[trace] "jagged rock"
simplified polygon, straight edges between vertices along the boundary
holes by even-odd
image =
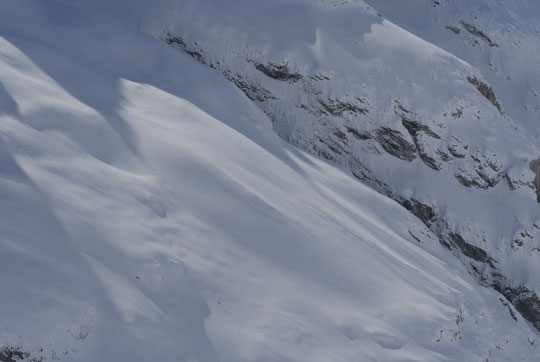
[[[459,34],[461,33],[461,29],[457,27],[453,26],[446,26],[445,28],[455,33],[455,34]]]
[[[313,80],[318,81],[330,80],[330,77],[327,76],[321,73],[317,73],[317,74],[310,76],[309,78]]]
[[[461,118],[463,115],[463,108],[459,108],[457,109],[456,110],[456,111],[451,113],[451,116],[455,119]]]
[[[478,91],[494,105],[501,114],[503,114],[502,107],[497,98],[492,88],[487,84],[483,82],[475,77],[467,76],[467,80],[476,87]]]
[[[499,299],[503,305],[504,306],[508,309],[510,315],[514,321],[517,321],[517,317],[514,311],[508,302],[502,298],[499,298]]]
[[[473,171],[470,171],[462,169],[458,169],[454,176],[458,182],[467,187],[473,187],[486,190],[493,187],[497,185],[500,180],[504,175],[504,172],[498,172],[490,175],[488,170],[486,168],[482,163],[475,163],[473,166]]]
[[[231,81],[241,90],[245,93],[248,98],[254,101],[262,102],[273,99],[277,99],[272,93],[260,85],[249,82],[240,75],[239,74],[233,75],[229,73],[223,74]]]
[[[416,146],[405,139],[402,133],[394,129],[386,127],[382,127],[377,130],[376,135],[376,140],[386,152],[400,159],[410,161],[414,160],[417,156],[416,155]]]
[[[183,37],[179,36],[174,36],[168,31],[166,31],[163,40],[169,45],[174,46],[182,50],[186,53],[194,58],[198,61],[204,64],[205,63],[203,59],[203,53],[204,53],[202,49],[197,49],[190,47]]]
[[[261,63],[255,63],[255,68],[269,77],[277,80],[284,81],[291,83],[295,83],[304,78],[300,73],[296,72],[290,72],[288,65],[288,63],[279,64],[271,62],[265,64]]]
[[[363,133],[356,129],[351,127],[347,127],[347,132],[353,135],[356,139],[361,140],[367,140],[372,138],[372,135],[368,133]]]
[[[524,286],[513,287],[508,285],[507,279],[500,275],[497,276],[492,283],[491,286],[505,297],[509,301],[513,304],[516,310],[540,332],[540,299],[536,293]]]
[[[487,263],[492,267],[494,266],[493,262],[495,261],[490,257],[489,257],[486,251],[478,247],[471,244],[467,243],[461,235],[457,233],[450,232],[448,235],[450,239],[452,246],[456,247],[466,256],[475,260],[483,263]]]
[[[413,113],[398,104],[399,105],[393,109],[400,117],[403,125],[405,127],[412,138],[417,149],[421,160],[429,167],[435,170],[440,170],[442,166],[440,161],[431,156],[427,151],[425,143],[421,141],[421,136],[424,134],[432,138],[440,140],[440,136],[434,132],[426,125],[417,121],[412,120],[407,116]]]
[[[319,98],[318,102],[323,108],[326,113],[336,117],[342,117],[345,111],[353,115],[365,115],[369,113],[369,109],[358,105],[351,102],[343,101],[337,99],[333,99],[329,98],[325,100]],[[360,103],[364,104],[365,102],[360,98],[356,98]]]
[[[396,198],[394,197],[399,203],[422,221],[426,226],[430,227],[434,223],[438,216],[437,211],[434,207],[421,202],[421,201],[414,199],[410,199]]]
[[[0,361],[7,362],[13,362],[25,360],[30,356],[30,353],[24,350],[19,344],[18,346],[5,346],[0,349]],[[33,359],[37,362],[39,360]]]
[[[477,37],[488,43],[489,46],[494,47],[499,47],[499,45],[495,43],[483,32],[473,25],[465,22],[464,21],[460,21],[461,24],[468,32]]]
[[[401,117],[403,126],[406,128],[411,136],[416,137],[419,132],[423,132],[433,138],[440,139],[440,136],[438,135],[434,132],[426,125],[416,121],[412,121],[404,117]]]

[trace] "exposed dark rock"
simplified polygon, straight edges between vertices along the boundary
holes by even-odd
[[[320,73],[313,75],[309,77],[309,78],[313,80],[318,81],[330,80],[330,77],[327,76],[321,73]]]
[[[438,135],[434,132],[426,125],[416,121],[412,121],[402,116],[401,118],[403,126],[404,126],[412,137],[416,137],[419,132],[423,132],[433,138],[440,139],[440,136]]]
[[[388,185],[373,175],[372,171],[358,159],[351,159],[351,169],[353,176],[354,176],[366,184],[375,189],[381,191],[379,192],[384,192],[384,190],[388,190]]]
[[[534,185],[536,190],[537,200],[540,204],[540,157],[539,159],[533,160],[529,163],[529,166],[531,170],[535,173]]]
[[[454,174],[455,178],[464,186],[469,187],[469,188],[473,186],[479,187],[483,186],[476,181],[477,180],[466,178],[464,175],[460,174]]]
[[[440,137],[428,127],[428,126],[417,121],[414,121],[408,118],[408,116],[411,112],[407,110],[399,104],[396,112],[401,118],[403,126],[405,127],[412,138],[417,149],[421,160],[429,167],[435,170],[441,170],[441,164],[427,153],[424,146],[419,137],[419,133],[423,133],[433,138],[440,139]]]
[[[271,92],[264,88],[260,85],[252,83],[247,81],[241,76],[239,74],[233,75],[229,73],[224,73],[225,77],[234,83],[238,88],[244,92],[248,98],[254,101],[263,102],[272,99],[277,99]]]
[[[514,321],[517,321],[517,317],[514,311],[508,302],[502,298],[499,298],[499,299],[503,305],[507,308],[511,316]]]
[[[494,47],[499,47],[499,45],[495,43],[483,32],[473,25],[465,22],[464,21],[460,21],[461,24],[468,32],[477,37],[488,43],[489,46]]]
[[[455,119],[461,118],[463,115],[463,108],[459,108],[457,109],[456,110],[456,111],[451,113],[451,116]]]
[[[512,303],[517,311],[527,320],[532,323],[535,328],[540,332],[540,299],[536,293],[524,286],[513,287],[509,286],[507,280],[501,276],[493,281],[491,285],[494,289],[501,293],[506,299]]]
[[[0,361],[5,362],[13,362],[21,360],[23,360],[29,357],[29,353],[23,350],[21,346],[6,346],[1,348],[0,349]]]
[[[348,140],[346,134],[339,130],[335,131],[333,133],[337,138],[346,143],[348,142]]]
[[[434,223],[437,218],[437,213],[435,209],[431,206],[423,203],[418,200],[414,199],[407,199],[392,197],[397,201],[404,207],[421,220],[426,226],[430,227]]]
[[[419,153],[420,159],[429,167],[434,170],[439,171],[442,167],[441,163],[439,162],[434,158],[428,155],[420,144],[417,146]]]
[[[490,257],[488,255],[486,251],[478,247],[473,245],[466,242],[460,234],[450,232],[448,235],[451,241],[452,245],[456,247],[466,256],[475,260],[483,263],[487,263],[494,268],[494,260]]]
[[[355,115],[365,115],[369,113],[369,109],[365,108],[353,103],[330,98],[325,100],[319,99],[318,102],[323,108],[326,113],[336,117],[342,117],[345,112]],[[357,99],[362,103],[364,102],[360,99]]]
[[[504,175],[506,176],[504,176],[510,190],[515,190],[516,188],[516,187],[511,177],[507,174]],[[538,194],[537,196],[537,202],[538,200]]]
[[[440,243],[451,250],[456,249],[463,255],[474,260],[469,265],[473,275],[479,277],[481,284],[494,289],[505,297],[507,301],[514,305],[515,309],[540,332],[540,299],[536,293],[524,286],[513,287],[505,276],[503,276],[496,268],[496,261],[488,255],[486,251],[474,245],[467,243],[463,237],[457,233],[453,232],[448,233],[446,238],[442,233],[443,228],[435,226],[444,224],[444,220],[440,219],[437,211],[432,207],[414,199],[405,199],[391,192],[384,192],[391,198],[398,202],[421,220],[431,230],[438,235]],[[501,298],[501,302],[507,307],[512,318],[517,321],[517,317],[511,306]],[[386,185],[379,183],[379,190],[388,190]],[[488,266],[481,271],[481,264]],[[365,178],[354,174],[361,179],[365,181]]]
[[[279,64],[271,62],[265,64],[259,63],[255,63],[255,68],[263,73],[270,78],[291,83],[299,82],[304,77],[299,73],[294,71],[294,73],[289,70],[288,63]]]
[[[475,77],[467,76],[467,80],[476,87],[478,91],[494,105],[501,114],[503,114],[502,109],[502,107],[497,98],[492,88],[487,84],[483,82]]]
[[[457,146],[455,145],[451,146],[453,147],[448,147],[448,150],[451,155],[456,158],[465,158],[466,155],[462,153],[461,153],[457,150]]]
[[[166,32],[163,40],[169,45],[176,47],[180,49],[200,62],[205,63],[203,59],[203,50],[194,48],[188,45],[186,41],[180,36],[173,36],[170,32]]]
[[[367,140],[372,138],[371,134],[367,133],[363,133],[353,128],[349,127],[347,127],[347,132],[351,134],[356,138],[360,140]]]
[[[443,161],[447,162],[452,160],[452,157],[446,153],[442,151],[438,150],[435,152],[438,154],[442,161]]]
[[[349,153],[348,149],[343,145],[347,146],[348,140],[345,134],[339,130],[332,133],[337,137],[335,138],[332,137],[328,138],[317,138],[320,144],[315,146],[315,151],[320,155],[325,158],[329,160],[336,160],[336,156]],[[332,152],[327,152],[329,150]]]
[[[455,33],[455,34],[459,34],[461,33],[461,29],[457,27],[453,26],[446,26],[445,28]]]
[[[46,359],[41,356],[36,357],[30,355],[32,354],[24,350],[22,346],[18,345],[12,346],[14,345],[9,345],[0,348],[0,361],[5,362],[15,362],[19,361],[36,362],[42,362]],[[39,351],[43,351],[41,348]]]
[[[409,230],[408,231],[409,235],[411,235],[411,237],[419,243],[422,243],[422,241],[413,233]]]
[[[497,185],[503,175],[503,173],[497,175],[493,177],[486,175],[481,165],[474,168],[476,176],[471,177],[457,172],[454,176],[458,182],[467,187],[474,187],[486,190]]]
[[[402,133],[394,129],[386,127],[382,127],[377,130],[376,135],[376,140],[386,152],[400,159],[410,161],[414,160],[417,156],[416,155],[416,146],[405,139]]]

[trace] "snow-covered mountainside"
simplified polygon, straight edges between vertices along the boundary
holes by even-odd
[[[539,93],[540,5],[526,0],[429,1],[215,0],[0,0],[0,361],[446,361],[539,361],[538,332],[540,325],[540,204]]]
[[[201,2],[185,0],[166,15],[149,15],[142,26],[150,34],[215,69],[236,85],[269,116],[277,133],[292,144],[342,165],[361,180],[397,201],[422,220],[483,284],[499,291],[533,324],[540,330],[540,278],[540,235],[540,168],[538,140],[540,129],[540,73],[537,69],[540,58],[540,3],[528,1],[367,1],[275,1],[271,2],[235,1],[236,7],[217,1]]]

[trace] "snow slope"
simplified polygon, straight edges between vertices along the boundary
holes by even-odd
[[[239,90],[217,72],[149,35],[150,28],[141,25],[158,15],[167,17],[183,2],[155,1],[150,8],[143,2],[0,0],[0,327],[0,358],[17,349],[29,360],[118,361],[412,361],[539,360],[536,334],[520,314],[493,289],[482,287],[419,219],[390,199],[359,183],[350,173],[290,145],[276,136],[268,116]]]
[[[233,2],[184,0],[170,3],[171,11],[163,11],[159,7],[145,12],[145,17],[134,22],[140,29],[216,70],[233,83],[267,114],[280,137],[304,150],[336,162],[364,182],[397,201],[422,220],[482,284],[498,290],[540,330],[540,261],[540,201],[539,133],[540,81],[537,65],[540,53],[540,13],[538,3],[524,0],[502,1],[428,0],[334,1],[330,0],[258,1],[238,0]]]

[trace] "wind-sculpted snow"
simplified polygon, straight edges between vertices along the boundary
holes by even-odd
[[[530,304],[530,291],[519,289],[519,285],[535,286],[533,261],[520,246],[505,260],[494,250],[504,244],[503,233],[517,232],[504,223],[517,217],[533,222],[536,198],[528,156],[536,148],[465,77],[488,81],[473,66],[391,24],[361,2],[346,5],[296,1],[80,1],[0,0],[0,360],[131,361],[400,361],[539,360],[537,334],[519,312]],[[515,285],[515,299],[481,285],[438,239],[442,213],[450,231],[470,229],[466,236],[486,230],[482,254],[479,241],[455,237],[454,246],[492,262]],[[464,176],[484,172],[487,179],[508,177],[515,181],[513,192],[502,181],[492,186],[463,186],[454,174],[462,167]],[[394,201],[359,182],[358,177],[374,184],[413,211],[424,223]],[[350,167],[350,172],[284,142],[274,131],[291,143]],[[534,224],[520,235],[526,248],[536,243]],[[448,88],[431,88],[435,74]],[[503,205],[498,212],[482,214],[488,205]],[[492,217],[504,226],[490,231]],[[501,96],[504,111],[512,110]],[[508,137],[499,148],[498,136]]]
[[[539,235],[533,225],[540,221],[540,209],[536,200],[536,173],[529,167],[540,153],[537,136],[540,101],[536,89],[540,87],[536,63],[540,50],[537,6],[526,1],[484,2],[474,5],[466,1],[437,1],[417,0],[407,3],[392,0],[369,2],[373,7],[362,1],[303,1],[262,3],[250,1],[235,1],[236,7],[214,2],[181,1],[173,12],[141,25],[148,33],[169,43],[175,37],[183,41],[170,44],[189,54],[197,54],[197,60],[215,69],[234,83],[269,116],[277,133],[290,143],[342,165],[363,181],[399,202],[424,221],[449,249],[454,250],[480,281],[501,291],[501,283],[507,288],[526,287],[532,293],[539,288]],[[470,257],[472,247],[483,251],[493,262],[489,265]],[[531,236],[529,242],[514,242],[524,230]],[[456,243],[451,234],[459,235],[465,243]],[[429,210],[429,219],[424,218],[420,210]]]

